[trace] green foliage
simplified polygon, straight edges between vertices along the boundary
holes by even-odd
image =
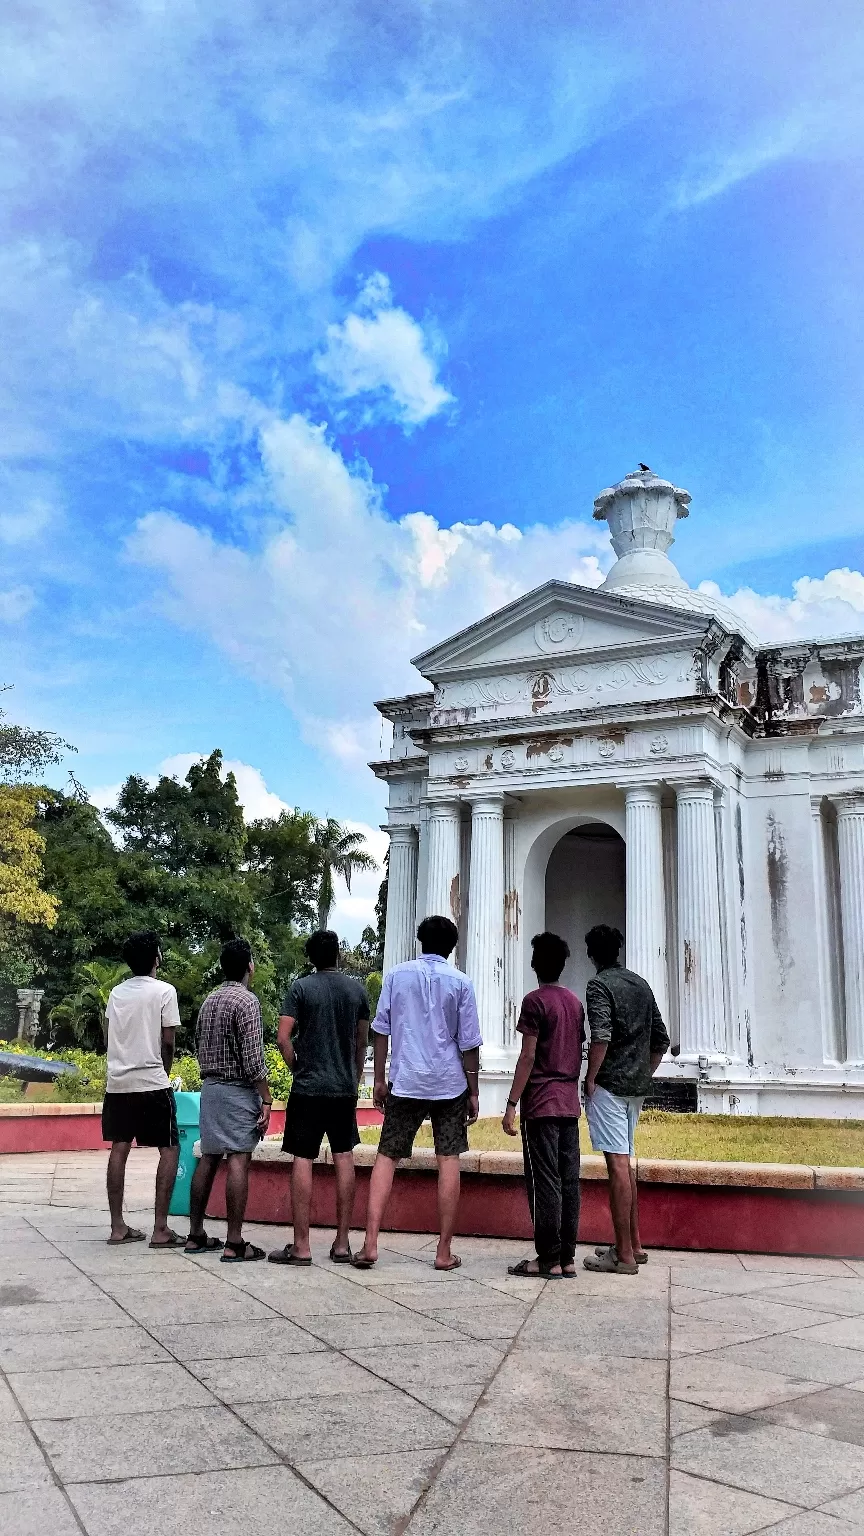
[[[111,990],[129,974],[127,965],[100,960],[83,963],[78,969],[78,986],[76,991],[69,994],[51,1010],[49,1017],[54,1030],[65,1028],[80,1045],[97,1048],[103,1043],[106,1007]]]
[[[287,1100],[290,1094],[292,1082],[292,1073],[285,1063],[277,1047],[273,1045],[265,1045],[265,1054],[268,1082],[274,1099]]]
[[[183,1090],[189,1092],[200,1092],[201,1084],[200,1067],[196,1056],[187,1053],[175,1059],[172,1068],[172,1077],[179,1076],[182,1080]]]
[[[316,825],[314,839],[319,859],[319,871],[317,902],[317,928],[327,929],[330,912],[335,901],[334,876],[341,876],[350,892],[352,876],[356,871],[377,869],[377,863],[364,847],[365,839],[362,833],[347,829],[336,819],[328,818]]]
[[[36,1047],[28,1042],[4,1042],[3,1051],[39,1057],[48,1061],[60,1061],[75,1067],[75,1074],[64,1073],[53,1086],[52,1096],[53,1102],[100,1102],[104,1096],[107,1072],[107,1061],[104,1053],[72,1048],[55,1051]],[[21,1098],[22,1086],[17,1080],[0,1078],[0,1086],[11,1081],[16,1082],[17,1092],[14,1097]],[[14,1095],[9,1094],[5,1102]]]
[[[381,992],[383,983],[383,978],[380,971],[375,971],[367,975],[365,979],[365,984],[370,1006],[371,1016],[374,1018]]]

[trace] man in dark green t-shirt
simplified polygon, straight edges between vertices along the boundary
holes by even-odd
[[[294,1242],[268,1255],[271,1262],[307,1266],[312,1263],[309,1236],[314,1161],[326,1134],[333,1158],[336,1182],[337,1232],[329,1257],[336,1263],[350,1263],[349,1230],[355,1187],[353,1148],[359,1141],[356,1118],[357,1095],[366,1056],[370,1010],[364,985],[338,970],[339,940],[335,932],[324,930],[314,933],[305,944],[307,957],[316,968],[314,974],[297,979],[291,986],[279,1022],[278,1049],[294,1075],[286,1115],[283,1150],[293,1155],[291,1178]]]

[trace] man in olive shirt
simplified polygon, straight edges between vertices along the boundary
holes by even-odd
[[[333,1158],[336,1182],[337,1233],[329,1255],[335,1263],[350,1263],[349,1230],[355,1191],[353,1148],[359,1141],[356,1118],[357,1094],[365,1063],[370,1009],[364,985],[338,971],[339,939],[335,932],[323,930],[313,934],[306,943],[306,955],[316,969],[315,974],[297,979],[290,988],[279,1023],[278,1049],[294,1075],[287,1110],[282,1150],[293,1154],[291,1178],[294,1242],[268,1255],[272,1263],[308,1266],[312,1263],[309,1236],[314,1162],[326,1134]]]
[[[645,979],[620,965],[617,959],[624,939],[619,930],[599,924],[586,935],[586,949],[598,972],[585,989],[590,1043],[584,1090],[586,1113],[593,1149],[604,1153],[607,1164],[611,1212],[615,1233],[615,1246],[598,1249],[595,1256],[584,1259],[586,1269],[625,1274],[638,1274],[638,1265],[647,1261],[639,1236],[637,1186],[631,1159],[634,1154],[634,1133],[644,1098],[670,1041],[652,991]]]

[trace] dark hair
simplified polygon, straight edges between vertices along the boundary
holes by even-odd
[[[432,953],[447,958],[456,946],[458,941],[458,930],[454,922],[442,915],[430,915],[422,920],[417,930],[417,937],[424,953]]]
[[[228,941],[223,945],[220,956],[220,964],[224,977],[229,981],[242,981],[249,970],[252,959],[252,948],[246,939],[237,937]]]
[[[601,923],[593,928],[584,936],[588,955],[601,969],[616,964],[624,939],[622,933],[617,929]]]
[[[154,931],[140,931],[130,935],[123,945],[122,952],[123,959],[134,975],[146,975],[151,972],[160,955],[161,945],[159,935]]]
[[[532,967],[541,982],[554,983],[558,980],[570,955],[570,949],[565,940],[555,933],[545,931],[532,938]]]
[[[318,930],[311,935],[305,944],[305,953],[312,964],[318,969],[331,968],[336,966],[338,961],[340,945],[339,938],[335,931],[329,930]]]

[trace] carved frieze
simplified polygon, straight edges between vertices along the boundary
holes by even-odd
[[[585,622],[581,615],[565,612],[557,612],[539,619],[534,625],[534,638],[538,648],[547,655],[574,649],[581,637]]]
[[[494,715],[539,714],[554,708],[591,707],[609,700],[659,696],[664,688],[674,694],[676,690],[672,679],[683,661],[686,670],[687,659],[676,657],[634,658],[559,668],[552,667],[501,677],[478,677],[439,684],[436,688],[431,725],[444,724],[443,714],[470,710]]]

